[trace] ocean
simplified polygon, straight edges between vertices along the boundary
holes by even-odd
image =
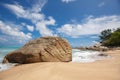
[[[86,63],[95,62],[97,60],[101,60],[109,58],[111,56],[104,57],[106,56],[99,56],[97,55],[101,53],[97,51],[85,50],[86,51],[76,49],[72,49],[72,62],[82,63]],[[2,61],[6,54],[12,51],[19,49],[21,47],[0,47],[0,71],[3,71],[8,69],[14,66],[16,64],[7,63],[9,64],[2,64]]]
[[[3,71],[8,69],[14,66],[16,64],[7,63],[9,64],[2,64],[3,59],[7,53],[8,53],[15,50],[19,49],[21,47],[0,47],[0,71]]]

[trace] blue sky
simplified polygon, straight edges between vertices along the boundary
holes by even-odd
[[[66,38],[70,43],[73,47],[84,46],[89,46],[94,44],[98,42],[99,41],[99,37],[98,36],[102,30],[107,29],[119,28],[120,26],[120,0],[1,0],[0,3],[0,46],[19,46],[24,45],[27,41],[44,36],[58,36]]]

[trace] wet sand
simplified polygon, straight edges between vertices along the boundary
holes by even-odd
[[[0,72],[0,80],[120,80],[120,50],[113,50],[115,51],[110,51],[104,52],[111,56],[111,58],[94,62],[92,63],[82,63],[62,62],[44,62],[40,63],[26,64],[14,67],[6,71]]]

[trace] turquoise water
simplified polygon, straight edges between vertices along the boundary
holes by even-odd
[[[110,57],[109,56],[105,57],[103,56],[99,56],[97,55],[101,53],[97,51],[92,51],[88,50],[84,51],[76,49],[72,49],[72,62],[86,63],[93,62],[97,60],[102,60]],[[11,52],[12,51],[19,49],[21,47],[0,47],[0,71],[3,71],[8,69],[14,66],[15,64],[8,63],[6,64],[2,64],[3,59],[7,53]]]
[[[10,52],[16,50],[20,48],[21,47],[0,47],[0,63],[1,63],[5,55]]]
[[[14,66],[15,64],[8,63],[6,64],[2,64],[3,59],[5,56],[7,54],[12,51],[19,49],[21,47],[0,47],[0,71],[3,71],[8,69]]]

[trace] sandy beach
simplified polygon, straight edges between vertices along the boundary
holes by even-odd
[[[110,59],[102,60],[91,63],[82,63],[62,62],[44,62],[40,63],[26,64],[14,67],[6,71],[0,72],[0,80],[120,80],[120,50],[113,50],[115,51],[110,51],[106,52],[104,52],[108,54],[112,57]]]

